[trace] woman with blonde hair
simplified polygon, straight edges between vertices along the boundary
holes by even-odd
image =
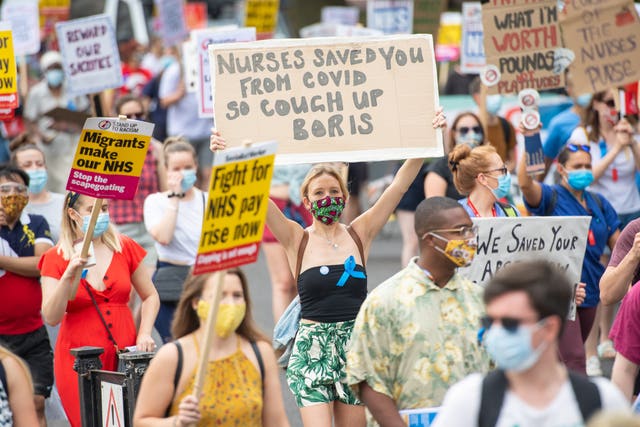
[[[167,176],[167,191],[159,192],[149,195],[144,202],[144,221],[146,229],[154,240],[158,259],[155,272],[153,276],[153,282],[159,294],[161,304],[155,327],[164,342],[170,341],[171,336],[170,329],[171,321],[185,281],[196,258],[206,199],[205,193],[195,187],[198,164],[194,148],[184,138],[170,137],[164,143],[163,151]]]
[[[34,391],[29,369],[23,361],[3,346],[0,346],[0,426],[28,427],[36,426],[39,424],[34,402]]]
[[[468,196],[458,201],[471,217],[497,217],[520,216],[516,208],[507,203],[504,203],[500,200],[507,196],[511,187],[511,176],[506,165],[493,146],[485,145],[472,148],[464,143],[456,146],[449,155],[449,164],[457,190],[462,194]]]
[[[288,423],[283,404],[275,356],[267,339],[257,328],[251,314],[251,304],[246,277],[240,269],[229,269],[225,275],[211,348],[207,349],[209,355],[202,396],[193,396],[196,369],[204,341],[205,325],[210,303],[214,294],[217,280],[214,274],[191,276],[187,281],[176,310],[172,328],[175,343],[162,346],[145,373],[138,397],[134,417],[134,424],[140,427],[168,425],[167,417],[173,426],[183,426],[194,424],[199,426],[288,427]]]
[[[345,180],[338,170],[328,164],[320,164],[311,168],[301,186],[302,203],[313,215],[313,223],[304,229],[294,221],[287,219],[274,202],[269,203],[266,223],[285,249],[290,268],[297,282],[301,313],[301,319],[287,370],[287,381],[301,411],[301,416],[305,426],[348,426],[364,426],[365,412],[361,401],[346,383],[346,354],[354,322],[360,307],[367,294],[367,279],[365,266],[372,242],[385,224],[423,165],[423,159],[409,159],[404,162],[391,183],[374,205],[355,219],[347,226],[338,222],[349,195]],[[227,145],[218,132],[214,132],[210,143],[212,150],[222,149]],[[363,385],[359,393],[363,401],[380,397],[378,392]],[[434,128],[444,127],[446,121],[440,108],[433,120]]]
[[[73,369],[74,359],[69,349],[84,346],[93,346],[105,348],[101,357],[102,369],[115,370],[117,366],[117,352],[134,345],[138,351],[153,351],[156,347],[150,335],[159,305],[159,299],[145,267],[141,263],[146,253],[137,243],[126,236],[118,234],[109,220],[108,201],[104,201],[94,229],[91,254],[96,263],[88,266],[88,259],[80,257],[80,248],[89,223],[95,199],[78,193],[69,192],[66,197],[59,243],[44,254],[39,263],[43,293],[42,313],[46,322],[53,325],[61,324],[54,354],[54,372],[63,407],[72,426],[81,426],[77,375]],[[137,335],[131,311],[128,306],[132,285],[141,299],[141,320]],[[81,279],[75,296],[70,293],[75,276],[81,274]]]

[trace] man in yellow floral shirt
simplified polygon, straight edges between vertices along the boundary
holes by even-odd
[[[455,200],[443,197],[432,197],[421,202],[415,211],[415,228],[420,244],[420,256],[411,260],[408,266],[384,282],[369,294],[358,314],[354,328],[347,360],[347,381],[357,392],[369,410],[368,425],[405,426],[397,410],[439,406],[450,386],[472,372],[486,372],[490,366],[488,356],[478,344],[478,332],[483,311],[482,288],[456,273],[457,267],[468,265],[475,254],[477,243],[477,230],[463,207]]]

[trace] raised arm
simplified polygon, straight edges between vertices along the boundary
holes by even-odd
[[[374,205],[354,220],[351,225],[362,240],[366,254],[370,244],[388,220],[391,215],[395,210],[402,197],[406,192],[413,181],[424,164],[424,159],[407,159],[397,172],[391,184],[383,193]],[[446,126],[446,118],[441,107],[436,112],[436,116],[432,122],[433,127],[439,132]]]
[[[517,169],[518,177],[518,182],[524,198],[529,205],[533,207],[539,207],[542,197],[542,187],[540,183],[531,176],[527,174],[526,166],[527,156],[526,152],[522,155]],[[530,137],[539,132],[540,128],[536,130],[527,130],[521,123],[519,129],[525,137],[525,138]]]

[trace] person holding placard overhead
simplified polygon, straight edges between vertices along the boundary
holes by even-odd
[[[322,164],[312,167],[301,186],[303,204],[314,215],[313,223],[305,229],[295,222],[286,218],[274,202],[269,202],[266,223],[285,248],[290,267],[297,281],[301,307],[301,319],[287,370],[287,381],[300,409],[304,426],[331,426],[333,421],[338,426],[365,426],[365,413],[362,404],[346,383],[346,354],[356,316],[367,294],[366,260],[373,240],[385,224],[423,165],[423,159],[409,159],[404,163],[389,186],[374,205],[355,219],[347,226],[338,222],[348,195],[345,180],[338,170],[329,165]],[[210,143],[212,150],[223,149],[227,144],[218,132],[213,132]],[[447,122],[440,108],[433,120],[434,128],[444,127]]]
[[[455,185],[458,191],[468,196],[458,201],[471,217],[514,217],[520,215],[517,209],[510,204],[501,202],[509,193],[511,186],[511,176],[505,163],[498,154],[493,146],[485,145],[472,148],[466,144],[461,144],[456,146],[449,155],[449,164],[452,172]]]
[[[590,223],[586,250],[580,280],[586,284],[586,297],[584,302],[578,307],[575,320],[567,322],[559,342],[560,356],[569,369],[582,373],[586,373],[585,349],[584,344],[593,326],[599,301],[599,281],[605,269],[599,260],[607,246],[613,249],[620,233],[618,216],[609,202],[600,194],[586,190],[594,180],[590,145],[567,144],[558,155],[558,172],[561,177],[561,182],[553,186],[546,185],[537,181],[526,172],[526,156],[522,157],[518,170],[518,178],[527,210],[534,215],[547,216],[589,216],[593,218]],[[540,130],[527,130],[521,124],[520,129],[526,139]]]
[[[194,148],[185,139],[169,137],[164,144],[163,152],[167,174],[167,191],[151,194],[144,200],[144,220],[147,230],[155,242],[158,260],[153,278],[153,282],[160,296],[161,305],[155,327],[165,343],[171,340],[170,326],[182,289],[183,284],[195,262],[200,237],[198,232],[202,227],[206,199],[206,195],[195,186],[198,164]]]
[[[283,404],[277,366],[274,353],[267,339],[258,329],[253,319],[246,275],[239,269],[228,269],[225,274],[211,347],[206,349],[209,354],[201,396],[193,396],[197,366],[205,339],[206,321],[218,281],[216,275],[211,273],[189,277],[177,308],[172,330],[175,341],[162,347],[152,361],[145,373],[138,396],[133,421],[136,427],[147,427],[172,425],[182,427],[190,425],[226,427],[289,427]]]
[[[88,264],[88,259],[80,257],[79,249],[88,227],[95,198],[69,191],[66,196],[59,243],[44,254],[39,263],[43,293],[42,312],[45,321],[52,325],[61,324],[54,356],[54,369],[58,390],[67,416],[72,426],[81,426],[77,375],[73,369],[74,361],[69,349],[85,346],[103,347],[105,352],[100,356],[103,370],[115,370],[117,366],[117,352],[134,345],[138,351],[153,351],[155,346],[151,333],[159,305],[159,300],[146,268],[140,263],[145,255],[144,249],[128,237],[117,233],[109,221],[108,202],[104,201],[94,229],[91,253],[94,265]],[[140,325],[137,333],[128,304],[132,285],[142,300]],[[82,274],[76,296],[71,294],[74,277]]]

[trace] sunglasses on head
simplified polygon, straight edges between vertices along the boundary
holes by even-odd
[[[567,149],[571,152],[576,152],[580,150],[584,151],[585,152],[590,153],[590,147],[589,145],[579,144],[567,144]]]
[[[477,134],[482,134],[483,132],[482,127],[480,126],[466,127],[468,126],[462,126],[456,129],[460,134],[464,135],[468,133],[470,131],[472,131]]]

